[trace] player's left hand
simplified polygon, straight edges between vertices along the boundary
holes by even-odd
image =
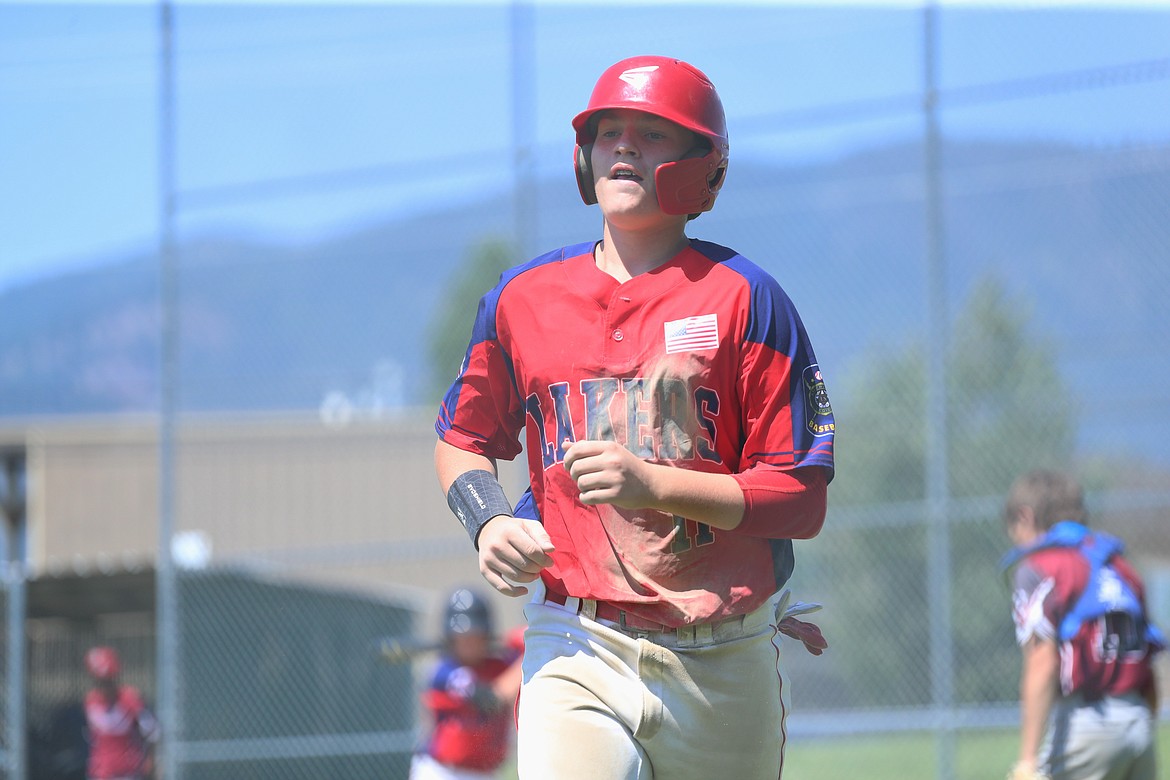
[[[651,505],[652,497],[650,482],[653,465],[639,458],[624,446],[614,441],[584,440],[572,443],[566,451],[564,464],[580,491],[580,501],[585,505],[610,504],[629,509],[643,508]]]

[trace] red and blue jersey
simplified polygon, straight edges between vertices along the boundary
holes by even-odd
[[[507,756],[514,727],[514,708],[501,705],[491,687],[491,683],[507,670],[514,658],[490,657],[473,666],[462,665],[451,657],[443,657],[438,663],[423,697],[423,703],[433,714],[434,724],[426,748],[427,753],[446,766],[478,771],[490,771],[499,767]]]
[[[443,402],[435,430],[448,444],[492,458],[512,459],[525,450],[535,507],[556,548],[553,565],[542,574],[548,588],[566,595],[611,602],[644,619],[673,626],[718,619],[756,609],[789,578],[793,565],[792,542],[778,517],[774,536],[721,531],[655,510],[583,505],[562,461],[568,444],[578,440],[614,440],[648,461],[706,472],[736,475],[758,466],[785,470],[818,465],[832,475],[835,422],[820,368],[795,306],[773,278],[734,250],[693,239],[688,247],[662,266],[622,283],[595,267],[592,243],[565,247],[504,273],[499,284],[482,299],[463,366]]]
[[[86,776],[95,780],[105,778],[129,778],[145,775],[149,767],[149,741],[155,736],[157,726],[153,716],[145,705],[137,689],[131,686],[121,686],[112,699],[104,690],[95,689],[88,692],[84,703],[90,747]]]

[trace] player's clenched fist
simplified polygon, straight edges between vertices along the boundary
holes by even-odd
[[[623,445],[613,441],[585,440],[573,443],[566,451],[564,465],[580,490],[580,501],[586,505],[611,504],[630,509],[648,506],[652,499],[650,484],[653,466],[635,455]]]
[[[715,528],[732,529],[742,520],[744,509],[743,492],[731,475],[701,472],[643,460],[619,443],[611,441],[583,440],[566,447],[564,464],[580,492],[580,502],[587,505],[609,504],[626,509],[652,509],[705,523]]]
[[[526,594],[529,589],[515,583],[526,583],[536,581],[541,570],[554,564],[550,554],[554,551],[554,546],[542,525],[534,520],[501,515],[489,521],[481,530],[478,538],[479,548],[479,563],[481,574],[490,585],[502,594],[515,597]]]

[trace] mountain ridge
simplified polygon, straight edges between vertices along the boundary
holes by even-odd
[[[509,192],[486,193],[479,200],[398,220],[387,218],[314,243],[276,244],[245,236],[203,234],[180,245],[180,408],[192,411],[311,410],[339,400],[381,408],[428,403],[427,332],[446,289],[481,239],[507,236],[513,222]],[[1130,341],[1158,327],[1158,291],[1170,289],[1170,272],[1152,258],[1156,247],[1170,246],[1170,227],[1157,206],[1170,200],[1170,148],[1103,150],[1041,144],[970,143],[948,145],[944,159],[946,269],[952,314],[976,279],[995,274],[1029,305],[1042,337],[1052,337],[1071,386],[1080,387],[1106,368],[1072,350]],[[733,247],[777,277],[798,306],[822,362],[842,374],[875,352],[914,340],[926,325],[922,151],[917,144],[899,144],[800,169],[735,159],[715,210],[690,225],[690,235]],[[0,414],[6,416],[141,411],[155,408],[158,388],[158,263],[153,253],[145,252],[0,291]],[[536,181],[531,241],[541,251],[601,234],[598,211],[582,207],[568,174]],[[1157,355],[1140,366],[1142,383],[1170,381],[1170,359]]]

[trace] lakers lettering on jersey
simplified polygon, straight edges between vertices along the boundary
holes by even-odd
[[[787,469],[818,465],[832,472],[835,423],[824,380],[796,309],[773,278],[731,249],[693,239],[686,250],[654,271],[620,282],[597,268],[590,243],[554,251],[506,273],[481,304],[461,374],[446,395],[436,428],[447,443],[493,458],[511,459],[526,452],[534,502],[559,555],[543,577],[555,590],[628,604],[645,617],[670,625],[749,611],[779,589],[792,570],[791,540],[712,532],[701,524],[655,511],[580,504],[575,484],[561,467],[567,447],[579,440],[616,441],[645,460],[707,472],[736,475],[757,466]]]

